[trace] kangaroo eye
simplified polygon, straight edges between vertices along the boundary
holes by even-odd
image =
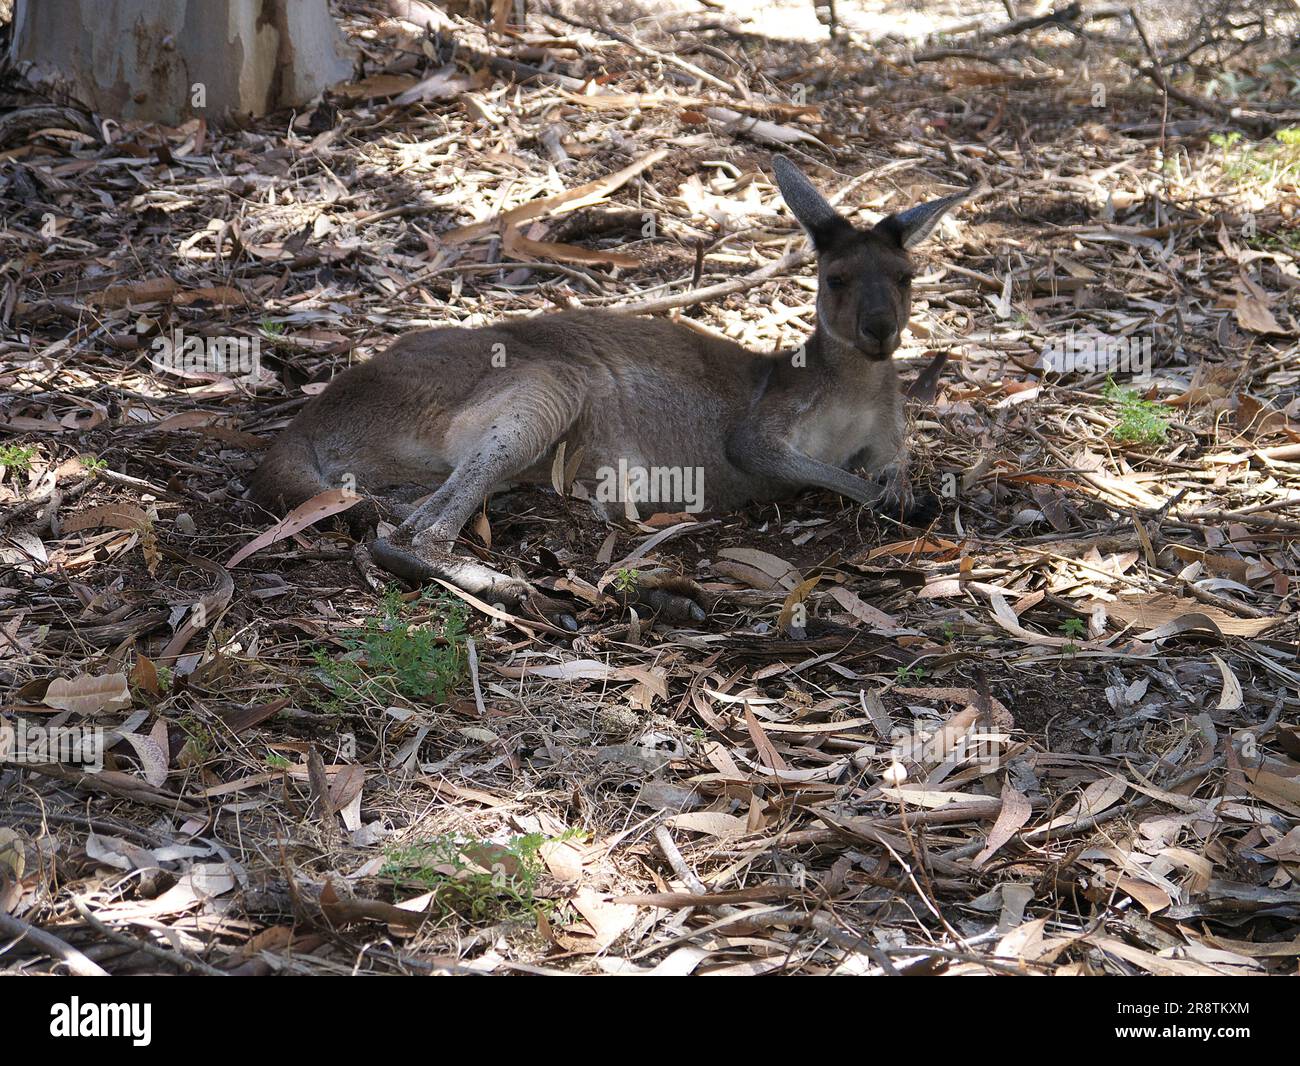
[[[846,280],[842,277],[838,276],[832,276],[827,278],[827,286],[832,290],[840,290],[844,288],[846,284]]]
[[[901,286],[906,286],[911,284],[915,277],[913,272],[907,271],[898,276],[897,283]]]

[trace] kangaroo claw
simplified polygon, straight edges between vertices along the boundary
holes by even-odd
[[[396,547],[388,539],[378,538],[370,544],[370,552],[375,562],[391,574],[413,585],[421,585],[431,580],[435,576],[434,569],[431,564],[408,550]]]
[[[382,570],[376,563],[369,546],[363,542],[358,542],[352,550],[352,555],[354,564],[366,585],[374,592],[382,593],[385,583]]]
[[[500,573],[474,560],[449,553],[435,552],[432,557],[411,548],[395,545],[387,538],[377,538],[369,547],[375,561],[390,573],[413,585],[424,584],[436,578],[446,581],[480,599],[513,607],[527,600],[535,592],[527,582]]]
[[[902,519],[904,523],[917,527],[928,527],[940,514],[942,509],[939,497],[929,491],[922,491],[915,494],[909,507],[905,508],[902,513]]]
[[[704,595],[703,590],[693,581],[664,570],[639,573],[627,589],[619,591],[618,596],[625,606],[632,605],[646,607],[667,621],[703,623],[708,618],[701,601]]]

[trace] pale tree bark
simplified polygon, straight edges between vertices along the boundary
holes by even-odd
[[[347,45],[324,0],[17,0],[11,56],[32,81],[52,88],[106,117],[151,120],[174,124],[195,116],[217,121],[302,105],[350,75],[352,66]]]

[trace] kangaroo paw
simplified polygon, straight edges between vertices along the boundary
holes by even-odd
[[[369,547],[376,562],[390,573],[413,585],[421,585],[438,577],[489,603],[501,603],[513,606],[525,601],[534,591],[527,582],[504,575],[478,562],[448,553],[420,551],[412,547],[394,545],[390,539],[378,538]]]
[[[902,510],[902,520],[905,524],[916,527],[927,527],[940,515],[942,508],[941,502],[938,496],[926,489],[913,495],[910,505]]]
[[[910,526],[926,527],[941,513],[941,504],[939,498],[929,490],[914,492],[906,465],[898,465],[886,470],[882,478],[882,495],[878,506],[879,514]]]
[[[708,616],[702,604],[704,592],[696,582],[665,570],[639,573],[626,588],[620,589],[616,593],[625,606],[639,606],[647,608],[668,621],[703,623]]]

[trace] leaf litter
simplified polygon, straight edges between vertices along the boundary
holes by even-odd
[[[50,931],[0,959],[11,971],[295,973],[402,972],[1231,974],[1294,971],[1300,951],[1300,693],[1294,587],[1300,450],[1296,186],[1282,86],[1294,12],[1281,4],[1268,33],[1137,5],[1155,47],[1171,57],[1197,39],[1206,55],[1160,83],[1134,64],[1135,26],[1077,14],[1031,29],[1005,29],[1001,4],[931,5],[946,46],[872,35],[847,12],[838,44],[795,3],[666,7],[658,20],[615,29],[595,8],[559,6],[492,29],[423,4],[340,6],[370,74],[285,123],[273,117],[238,131],[123,123],[110,141],[68,108],[2,126],[0,268],[0,686],[11,738],[35,726],[105,730],[104,770],[89,775],[56,752],[0,767],[0,911],[6,927]],[[333,496],[277,522],[240,498],[259,451],[332,375],[407,330],[573,306],[648,308],[763,350],[796,345],[813,323],[809,253],[769,180],[772,149],[793,151],[858,223],[954,187],[980,190],[927,252],[901,368],[909,381],[932,367],[912,409],[916,477],[948,502],[935,527],[908,531],[819,492],[725,516],[640,515],[608,527],[569,494],[564,456],[556,456],[555,489],[517,490],[490,501],[463,545],[516,568],[577,619],[577,634],[443,590],[380,594],[361,578]],[[1103,371],[1054,374],[1043,353],[1083,335],[1151,341],[1152,379],[1117,393]],[[620,581],[657,568],[689,580],[710,613],[706,623],[675,627],[622,603]],[[257,344],[258,367],[218,374],[150,363],[156,340],[176,334]],[[1202,86],[1211,69],[1235,70],[1241,137]],[[400,683],[414,670],[454,679],[443,700]],[[382,636],[421,634],[399,657]]]

